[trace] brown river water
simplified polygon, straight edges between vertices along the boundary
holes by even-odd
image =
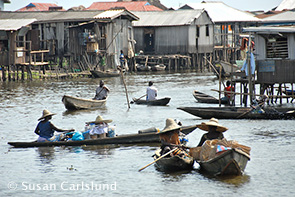
[[[10,141],[32,141],[37,139],[34,130],[44,108],[56,114],[51,121],[58,127],[66,129],[73,128],[80,131],[84,130],[85,122],[94,120],[100,114],[106,119],[113,119],[112,125],[116,125],[116,134],[136,133],[141,129],[156,127],[160,129],[164,129],[166,117],[180,120],[183,125],[192,125],[206,121],[177,109],[177,107],[204,106],[215,106],[206,104],[197,103],[192,94],[193,90],[198,90],[209,94],[218,97],[218,93],[209,90],[218,88],[218,81],[215,76],[199,75],[193,72],[185,73],[153,73],[137,75],[130,74],[125,76],[130,102],[132,97],[139,97],[145,94],[148,81],[152,80],[158,89],[158,97],[172,97],[168,106],[150,106],[131,104],[129,110],[127,103],[124,87],[121,78],[114,78],[104,79],[106,84],[111,90],[106,106],[96,110],[86,110],[70,112],[65,109],[61,99],[64,94],[86,98],[93,98],[96,87],[99,83],[99,79],[81,79],[23,82],[0,82],[0,89],[0,192],[0,196],[126,196],[291,196],[295,196],[294,188],[295,180],[295,120],[219,120],[220,123],[230,129],[223,134],[229,140],[235,140],[240,143],[251,147],[251,159],[248,163],[244,175],[232,177],[211,177],[199,172],[199,167],[196,163],[193,170],[188,172],[172,173],[160,172],[152,165],[140,172],[137,170],[153,161],[152,156],[160,144],[120,145],[65,147],[20,148],[14,148],[6,143]],[[189,140],[187,146],[196,146],[204,132],[198,129],[187,136]]]

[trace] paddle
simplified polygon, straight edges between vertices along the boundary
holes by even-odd
[[[96,97],[97,96],[101,93],[104,88],[104,85],[101,90],[97,93],[93,99],[94,101]]]
[[[135,100],[130,102],[132,104],[142,98],[146,96],[146,94],[136,99]]]
[[[254,108],[254,106],[252,110],[252,108],[249,110],[243,113],[236,117],[237,119],[240,118],[245,115],[249,113],[254,109],[255,109],[260,106],[264,104],[264,102],[261,103],[257,106]],[[252,107],[252,106],[251,105],[251,107]]]
[[[161,159],[168,155],[177,149],[177,147],[175,148],[163,155],[158,158],[149,164],[145,166],[140,169],[139,168],[139,172],[151,165]]]

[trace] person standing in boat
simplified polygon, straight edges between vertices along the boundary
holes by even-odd
[[[148,85],[150,86],[147,88],[146,95],[147,95],[146,98],[147,101],[156,100],[157,94],[157,89],[154,85],[153,87],[153,82],[151,81],[149,81]]]
[[[57,128],[57,127],[53,125],[50,121],[51,120],[53,115],[55,115],[56,114],[52,113],[45,109],[44,111],[43,109],[43,113],[42,117],[41,117],[37,120],[40,121],[37,126],[35,130],[35,133],[39,136],[37,140],[37,142],[43,142],[50,141],[50,137],[51,139],[54,135],[54,133],[55,131],[60,132],[71,132],[75,130],[73,129],[65,130]]]
[[[96,96],[95,94],[94,100],[102,100],[107,98],[108,94],[110,91],[110,89],[106,86],[105,85],[103,79],[102,81],[101,79],[100,84],[96,89]]]
[[[171,156],[177,155],[181,156],[188,155],[185,151],[180,148],[182,147],[180,141],[179,136],[181,132],[181,126],[176,123],[172,118],[168,118],[167,120],[166,118],[166,125],[162,131],[158,132],[161,143],[161,150],[160,154],[162,155],[172,150],[177,147],[178,148],[169,155]]]
[[[97,116],[96,121],[86,122],[87,125],[94,124],[96,125],[89,131],[89,136],[90,134],[91,139],[104,138],[105,138],[108,132],[109,125],[107,124],[112,122],[112,120],[106,120],[101,117],[103,116]]]
[[[208,121],[210,122],[204,122],[199,125],[198,124],[198,128],[204,130],[204,131],[208,131],[208,133],[204,134],[201,139],[198,145],[198,147],[202,146],[206,140],[210,140],[217,139],[222,140],[224,137],[223,132],[224,132],[229,129],[223,126],[218,123],[218,119],[214,118],[212,118]]]

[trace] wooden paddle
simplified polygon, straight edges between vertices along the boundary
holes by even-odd
[[[132,104],[142,98],[146,96],[146,94],[136,99],[135,100],[130,102]]]
[[[249,109],[249,110],[243,113],[236,117],[236,119],[240,118],[249,113],[254,109],[257,109],[255,108],[259,107],[265,103],[266,102],[263,102],[261,103],[254,108],[254,107]]]
[[[163,155],[158,158],[149,164],[145,166],[140,169],[139,168],[139,172],[151,165],[161,159],[168,155],[177,149],[177,147],[175,148]]]

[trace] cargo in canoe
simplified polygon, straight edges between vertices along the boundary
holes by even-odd
[[[147,99],[141,99],[133,98],[134,103],[139,104],[149,105],[158,106],[164,106],[168,104],[170,102],[171,98],[167,97],[159,99],[148,101],[145,100]]]
[[[61,146],[71,146],[92,145],[96,145],[117,144],[130,144],[151,143],[160,143],[159,135],[155,132],[143,133],[138,132],[138,134],[128,134],[111,137],[94,139],[90,139],[79,141],[67,141],[45,142],[35,142],[37,141],[29,142],[9,142],[7,143],[11,145],[18,148],[37,147]],[[191,126],[181,126],[182,130],[181,132],[187,135],[196,129],[197,128],[196,124]]]
[[[98,78],[105,78],[112,77],[116,77],[120,76],[120,72],[117,70],[100,71],[96,70],[90,70],[91,73],[93,77]]]
[[[177,155],[176,156],[170,157],[165,157],[157,161],[156,162],[155,164],[156,168],[162,171],[177,171],[186,170],[190,170],[193,168],[194,162],[194,161],[193,157],[187,156],[181,157]],[[154,160],[158,159],[161,155],[160,154],[161,149],[157,149],[155,153],[153,157],[154,157]]]
[[[71,110],[89,109],[93,109],[101,107],[105,105],[107,100],[108,99],[98,100],[88,99],[75,97],[66,95],[64,95],[62,99],[62,101],[64,104],[66,109]]]
[[[193,95],[196,100],[201,103],[208,103],[215,104],[219,104],[219,99],[218,99],[214,97],[198,91],[196,89],[194,92],[193,90]],[[228,104],[228,102],[223,100],[221,100],[221,104]]]
[[[243,174],[246,167],[247,163],[250,159],[250,156],[242,151],[238,149],[232,149],[228,150],[217,156],[213,158],[206,161],[200,161],[196,160],[196,161],[200,166],[200,170],[209,174],[217,176],[218,175],[241,175]]]
[[[213,117],[219,119],[293,119],[295,114],[294,110],[292,114],[288,112],[295,109],[291,108],[275,107],[265,107],[264,109],[265,113],[252,113],[252,108],[250,107],[180,107],[176,109],[178,109],[182,110],[195,116],[200,117],[204,119],[209,119]]]

